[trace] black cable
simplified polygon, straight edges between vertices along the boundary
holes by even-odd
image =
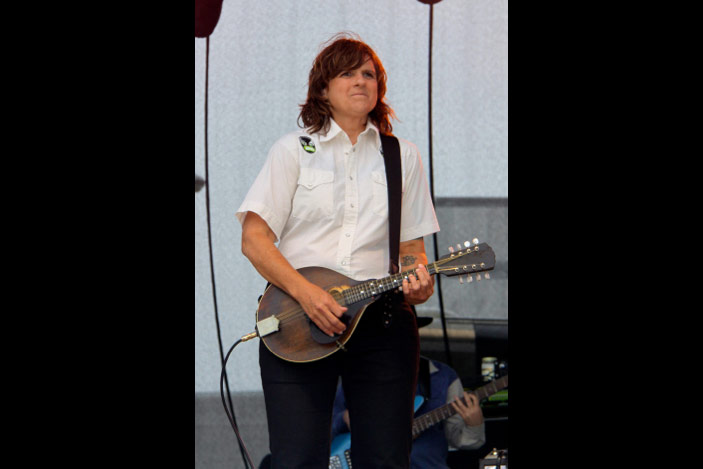
[[[430,189],[433,206],[435,206],[433,164],[432,141],[432,50],[433,28],[433,3],[430,3],[429,32],[429,50],[428,73],[428,117],[429,139],[429,155],[430,177]],[[436,275],[436,282],[441,321],[442,325],[446,359],[446,363],[451,367],[453,367],[446,325],[446,319],[441,284],[441,275]],[[435,260],[439,259],[437,232],[433,233],[434,253]]]
[[[227,403],[225,400],[224,393],[223,384],[226,378],[226,363],[228,360],[231,353],[238,344],[242,342],[242,339],[238,339],[232,346],[225,357],[220,378],[220,392],[223,405],[228,418],[236,434],[243,458],[246,456],[245,463],[245,467],[249,464],[252,469],[255,468],[247,449],[246,448],[240,434],[234,418],[234,411],[232,407],[231,396],[229,401],[231,412],[228,410]]]
[[[231,423],[236,426],[232,401],[229,385],[225,369],[225,360],[221,336],[221,332],[217,304],[214,265],[214,259],[212,246],[210,200],[210,196],[209,184],[210,180],[209,173],[208,148],[208,94],[209,72],[209,36],[207,36],[206,41],[205,94],[204,121],[204,141],[205,145],[204,149],[205,161],[205,187],[208,241],[213,301],[218,340],[222,369],[223,378],[227,389],[227,393],[232,414],[230,418]],[[245,457],[245,451],[237,433],[240,450],[245,467],[248,467]]]

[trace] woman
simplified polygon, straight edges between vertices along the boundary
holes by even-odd
[[[296,269],[308,266],[326,267],[358,281],[385,277],[389,269],[388,209],[385,170],[379,134],[390,135],[392,110],[385,101],[386,73],[380,60],[369,46],[350,35],[339,35],[330,40],[314,61],[309,77],[308,94],[299,116],[305,128],[282,137],[274,144],[263,167],[236,214],[242,225],[242,252],[265,279],[293,297],[319,329],[330,336],[343,333],[346,327],[340,318],[347,309],[336,302],[328,292],[305,279]],[[433,281],[427,272],[423,237],[439,230],[419,153],[412,143],[400,139],[403,193],[401,206],[400,261],[403,270],[418,268],[416,275],[403,282],[402,293],[388,292],[366,309],[344,351],[311,363],[292,363],[276,356],[260,343],[260,365],[267,412],[272,468],[328,468],[332,408],[338,377],[342,378],[352,423],[352,466],[357,467],[408,467],[411,444],[411,427],[419,348],[417,325],[409,305],[423,303],[433,294]]]

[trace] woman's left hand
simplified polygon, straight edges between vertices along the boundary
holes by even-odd
[[[408,280],[404,279],[402,283],[402,288],[406,301],[411,305],[415,305],[423,303],[428,300],[434,291],[434,282],[424,265],[419,264],[416,270],[417,277],[414,275],[408,275]]]

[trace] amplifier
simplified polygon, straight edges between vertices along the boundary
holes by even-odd
[[[479,460],[479,469],[508,469],[508,449],[499,450],[494,448],[485,458]]]

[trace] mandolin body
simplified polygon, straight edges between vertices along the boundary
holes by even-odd
[[[305,267],[297,270],[307,280],[327,291],[336,299],[339,304],[349,308],[340,319],[348,327],[343,334],[333,337],[327,336],[310,320],[296,301],[282,290],[272,285],[268,287],[262,296],[256,313],[257,327],[257,334],[273,354],[287,361],[302,363],[316,361],[328,356],[343,348],[353,333],[367,306],[374,302],[381,293],[397,289],[409,275],[417,275],[414,268],[382,278],[363,281],[357,281],[330,269],[319,267]],[[479,272],[491,270],[495,267],[495,255],[491,247],[475,240],[473,247],[469,242],[465,242],[466,249],[451,253],[426,266],[429,275],[461,276],[467,275],[467,282],[473,273],[480,280]]]
[[[347,326],[345,332],[334,339],[325,335],[308,318],[298,303],[286,293],[273,285],[269,286],[260,300],[257,312],[257,323],[273,315],[280,319],[279,330],[260,338],[267,348],[275,355],[287,361],[302,363],[316,361],[335,353],[347,342],[353,333],[367,306],[373,302],[372,298],[346,305],[340,291],[362,283],[332,270],[321,267],[305,267],[298,270],[308,281],[331,293],[340,304],[348,308],[341,319]]]

